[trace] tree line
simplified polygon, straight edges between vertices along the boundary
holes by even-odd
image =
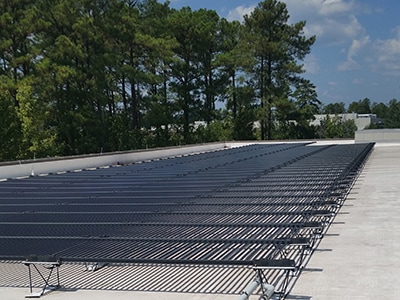
[[[321,113],[326,114],[342,114],[347,113],[370,114],[375,114],[382,121],[377,124],[372,124],[368,129],[385,128],[400,128],[400,102],[396,99],[391,100],[386,103],[382,102],[371,102],[370,98],[365,98],[358,101],[351,102],[347,108],[344,102],[331,103],[321,108]]]
[[[320,105],[313,84],[301,76],[303,70],[301,62],[309,52],[316,37],[305,37],[303,30],[305,22],[288,24],[289,14],[285,4],[275,0],[264,1],[241,23],[220,18],[214,10],[201,9],[194,11],[187,6],[179,10],[171,8],[169,2],[120,0],[16,0],[0,2],[0,160],[114,151],[232,139],[265,139],[291,137],[304,137],[310,134],[307,121]],[[203,126],[194,126],[195,121],[202,121]]]
[[[276,0],[263,0],[243,22],[225,20],[212,10],[188,8],[172,9],[169,2],[121,0],[15,0],[0,2],[0,160],[7,160],[116,151],[226,140],[310,138],[324,136],[316,129],[308,123],[322,108],[313,83],[303,77],[304,70],[302,62],[317,38],[304,35],[305,20],[289,25],[289,13],[285,4]]]

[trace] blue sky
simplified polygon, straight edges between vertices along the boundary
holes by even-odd
[[[305,35],[317,35],[317,40],[308,56],[304,62],[306,71],[304,77],[308,78],[316,85],[319,98],[324,104],[339,102],[349,103],[367,98],[374,102],[388,102],[392,99],[400,100],[400,19],[398,15],[400,11],[400,1],[394,0],[280,0],[286,4],[291,17],[290,22],[305,20],[307,24],[305,30]],[[203,8],[215,10],[222,17],[232,20],[243,20],[243,14],[250,14],[260,1],[248,0],[170,0],[170,6],[178,9],[185,6],[189,6],[194,10]]]

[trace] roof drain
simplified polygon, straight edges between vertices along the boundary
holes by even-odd
[[[262,290],[263,294],[261,295],[260,300],[266,300],[271,299],[275,291],[275,287],[272,285],[262,282],[258,275],[253,281],[249,283],[241,294],[239,298],[239,300],[248,300],[249,298],[260,285],[261,285]]]

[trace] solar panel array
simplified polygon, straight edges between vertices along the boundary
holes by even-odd
[[[44,176],[33,176],[27,179],[9,180],[0,183],[0,260],[22,260],[31,255],[55,256],[69,262],[96,262],[239,265],[250,265],[256,260],[290,258],[298,261],[302,259],[298,247],[312,241],[316,233],[331,220],[345,198],[374,144],[363,144],[320,146],[309,146],[304,143],[256,145],[119,166]]]

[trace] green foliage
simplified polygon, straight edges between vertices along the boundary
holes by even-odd
[[[316,91],[316,87],[308,80],[300,80],[297,85],[292,95],[295,107],[290,117],[292,128],[294,132],[290,137],[291,138],[307,139],[315,137],[315,128],[310,125],[310,121],[314,120],[314,115],[320,111],[321,103],[317,95]]]
[[[300,22],[293,24],[288,24],[289,14],[285,4],[275,0],[265,0],[257,6],[250,16],[245,16],[245,33],[242,51],[250,51],[253,56],[246,67],[254,81],[258,89],[259,98],[262,114],[260,117],[261,129],[261,139],[272,139],[273,123],[272,108],[277,107],[275,102],[285,99],[289,99],[290,89],[301,79],[300,74],[304,72],[302,66],[299,62],[310,52],[312,46],[315,41],[315,36],[306,39],[303,30],[306,22]]]
[[[0,83],[0,161],[11,160],[15,160],[18,156],[20,148],[22,141],[21,128],[20,124],[15,107],[14,100],[8,92],[2,88]]]
[[[348,138],[353,139],[357,128],[355,124],[354,120],[347,120],[343,121],[341,118],[336,116],[332,118],[328,115],[321,123],[318,129],[319,138]]]
[[[20,158],[27,158],[53,156],[57,155],[59,152],[57,141],[57,131],[47,123],[48,115],[47,109],[41,104],[39,100],[34,97],[32,91],[32,86],[25,80],[19,86],[16,97],[19,103],[19,107],[17,113],[21,126],[22,138],[22,149],[20,154]]]
[[[371,124],[365,129],[397,128],[400,128],[400,102],[395,99],[390,100],[387,104],[381,102],[379,103],[374,102],[372,105],[368,98],[364,98],[363,100],[355,101],[350,104],[347,110],[349,112],[353,112],[359,114],[375,114],[379,121],[375,124]],[[345,105],[342,101],[339,103],[331,103],[324,107],[322,111],[326,114],[342,114],[346,112]],[[340,137],[346,136],[353,137],[352,130],[352,124],[347,124],[344,129],[338,129],[336,133],[333,129],[328,129],[328,136],[333,137],[333,136]],[[319,131],[319,136],[326,137],[326,135],[320,133],[325,131],[320,128]],[[343,127],[343,124],[339,124],[339,127]]]
[[[344,102],[340,102],[338,103],[330,103],[322,108],[322,113],[325,114],[342,114],[346,112],[345,104]]]
[[[384,121],[384,127],[387,128],[400,128],[400,102],[395,99],[393,99],[389,101],[387,114]]]
[[[254,125],[257,119],[256,98],[254,89],[248,86],[236,88],[236,114],[233,115],[233,140],[251,140],[255,139],[255,127]]]
[[[244,23],[222,19],[215,11],[203,9],[194,11],[187,7],[177,11],[169,7],[169,2],[120,0],[39,0],[35,1],[16,0],[0,2],[0,160],[102,152],[234,139],[250,139],[283,136],[290,138],[310,136],[308,122],[318,103],[315,86],[301,78],[302,68],[301,62],[309,52],[316,37],[306,38],[303,31],[306,22],[288,23],[289,15],[285,4],[274,0],[262,1]],[[260,121],[262,130],[257,133],[254,128]],[[196,127],[194,121],[203,121],[204,126]],[[217,108],[219,102],[227,105],[221,109]]]
[[[365,98],[365,99],[350,103],[348,110],[349,113],[353,113],[354,112],[360,114],[370,114],[371,112],[371,104],[369,99],[367,98]]]
[[[382,103],[373,103],[371,107],[371,112],[377,116],[379,118],[385,119],[388,116],[389,110],[386,104]]]
[[[232,140],[232,129],[231,124],[225,120],[216,120],[206,126],[202,125],[198,126],[193,132],[194,142],[197,143],[215,142],[220,141],[225,141]]]

